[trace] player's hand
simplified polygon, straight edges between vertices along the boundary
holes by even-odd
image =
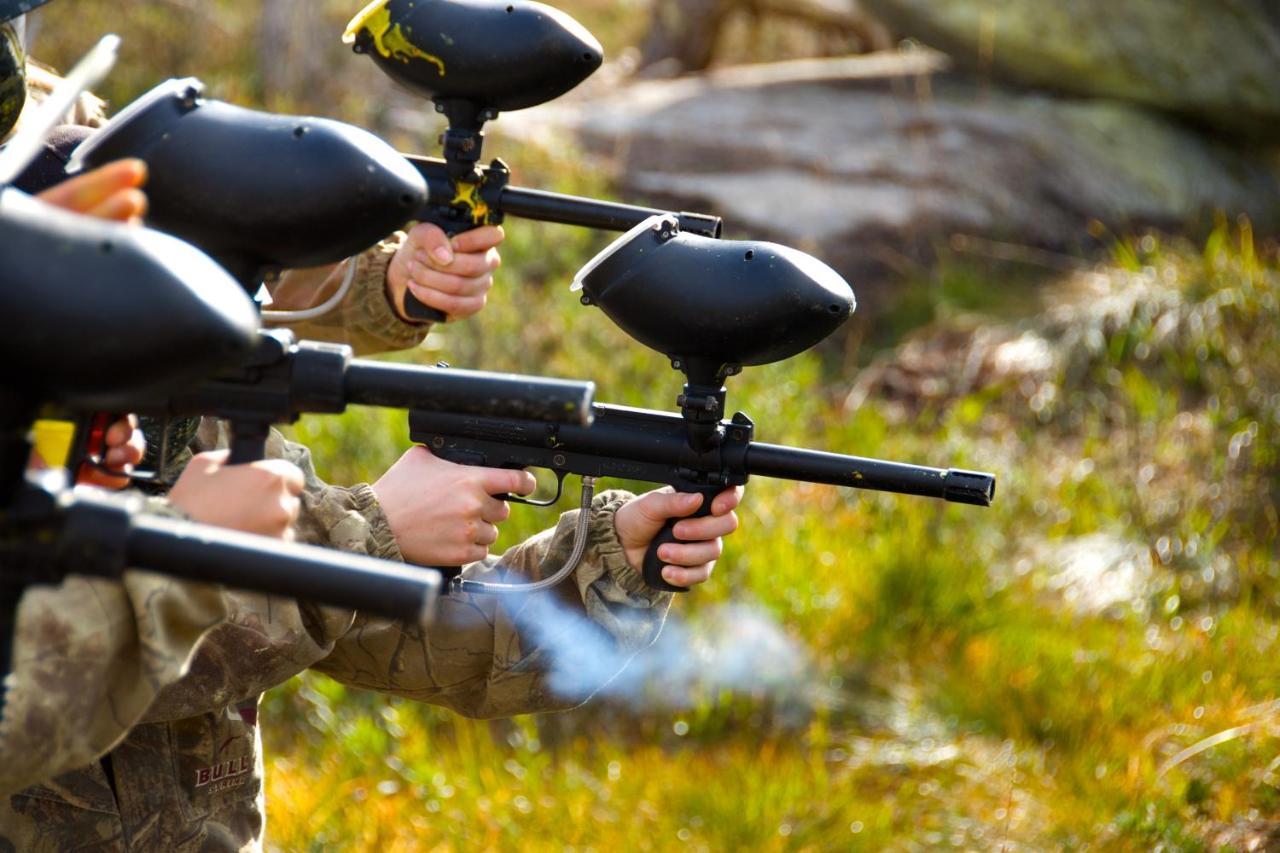
[[[486,558],[489,548],[498,538],[497,525],[508,518],[511,508],[493,494],[530,494],[536,487],[534,476],[525,471],[460,465],[438,458],[425,447],[417,446],[410,449],[372,486],[406,562],[429,566],[459,566]]]
[[[392,259],[387,271],[387,290],[390,301],[402,319],[408,319],[404,309],[405,292],[410,292],[421,302],[444,313],[449,321],[466,318],[480,311],[484,306],[493,283],[493,272],[502,264],[497,248],[505,238],[501,226],[484,226],[455,235],[451,240],[436,224],[420,223],[409,230],[405,241]]]
[[[145,440],[134,415],[128,415],[113,422],[105,433],[102,457],[99,465],[82,464],[76,480],[78,485],[86,485],[115,490],[126,488],[130,482],[129,478],[134,466],[141,462],[145,453]]]
[[[125,159],[112,162],[91,171],[75,176],[39,193],[37,198],[52,205],[89,216],[122,222],[139,223],[147,208],[147,198],[140,188],[146,183],[147,167],[144,161],[137,159]]]
[[[196,454],[186,467],[169,494],[170,501],[195,521],[231,529],[293,541],[295,535],[292,527],[300,511],[299,495],[304,487],[303,473],[291,463],[278,459],[261,460],[246,464],[228,465],[229,451],[222,450]]]
[[[707,582],[723,549],[722,538],[734,532],[739,524],[734,510],[743,498],[743,486],[725,489],[713,499],[711,515],[697,518],[686,518],[699,508],[702,498],[697,494],[676,492],[669,487],[649,492],[623,505],[615,514],[615,529],[630,565],[638,572],[642,570],[645,555],[651,542],[670,518],[685,518],[674,526],[673,533],[681,542],[664,543],[659,549],[658,556],[664,563],[662,575],[667,582],[676,586],[688,587]]]

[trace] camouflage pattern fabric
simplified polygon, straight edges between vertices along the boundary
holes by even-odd
[[[17,124],[26,102],[25,53],[17,33],[11,24],[4,23],[0,25],[0,140],[4,140]]]
[[[179,582],[165,576],[131,570],[118,582],[72,575],[59,587],[29,587],[17,609],[13,669],[7,681],[6,704],[0,726],[0,795],[96,759],[118,742],[132,724],[138,722],[165,686],[181,677],[197,644],[206,631],[230,617],[219,589],[213,586]],[[166,506],[154,502],[149,511],[175,516],[180,515]]]

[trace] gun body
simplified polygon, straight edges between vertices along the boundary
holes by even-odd
[[[615,477],[670,485],[682,492],[698,492],[704,499],[696,515],[708,515],[714,496],[728,486],[744,484],[753,475],[939,498],[954,502],[988,506],[994,496],[995,478],[987,473],[927,467],[753,442],[754,425],[740,412],[730,420],[691,423],[689,417],[653,410],[594,404],[589,425],[560,424],[422,411],[410,411],[410,439],[429,447],[435,455],[456,463],[501,468],[545,468],[556,473],[561,488],[568,473],[594,478]],[[663,562],[656,556],[659,545],[676,540],[669,521],[647,550],[642,573],[649,586],[674,592],[685,590],[667,583],[661,576]]]
[[[754,424],[740,413],[720,424],[722,438],[706,451],[698,452],[690,445],[687,423],[680,415],[659,411],[595,403],[591,425],[555,424],[414,410],[410,414],[410,439],[428,446],[436,455],[457,463],[502,468],[548,468],[560,476],[571,474],[632,479],[671,485],[689,491],[743,484],[753,475],[937,498],[987,507],[994,496],[994,477],[985,473],[927,467],[763,443],[752,440]]]
[[[232,427],[232,465],[262,459],[270,426],[291,423],[304,413],[339,414],[350,404],[400,408],[434,409],[478,415],[511,416],[532,420],[587,422],[594,390],[594,383],[521,375],[427,367],[353,359],[350,346],[293,340],[292,332],[262,332],[254,352],[239,364],[179,390],[164,393],[134,392],[87,399],[90,409],[134,412],[157,417],[208,415],[230,420]]]

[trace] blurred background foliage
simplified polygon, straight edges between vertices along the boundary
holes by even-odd
[[[1280,756],[1278,484],[1280,270],[1273,241],[1227,210],[1210,229],[1179,235],[1095,232],[1101,256],[1056,258],[1052,264],[951,255],[903,268],[893,283],[899,296],[873,322],[786,363],[749,370],[730,385],[730,403],[752,414],[762,440],[998,473],[997,504],[985,511],[915,499],[756,479],[712,584],[677,602],[669,637],[634,667],[650,675],[568,714],[481,723],[304,675],[265,698],[270,847],[281,850],[557,849],[1002,849],[1214,850],[1280,843]],[[357,4],[347,0],[160,0],[127,4],[82,0],[51,4],[33,20],[34,55],[63,68],[104,30],[125,36],[123,58],[103,92],[117,108],[165,77],[199,75],[217,98],[347,119],[387,135],[406,149],[435,152],[433,138],[404,138],[389,110],[421,109],[337,40]],[[512,221],[493,302],[477,320],[434,331],[423,349],[393,358],[595,379],[601,401],[672,409],[680,382],[665,360],[630,341],[566,291],[571,275],[608,237],[572,229]],[[756,61],[883,47],[901,35],[869,18],[844,31],[758,3],[739,4],[703,29],[702,63]],[[369,481],[404,450],[408,428],[401,413],[356,411],[340,418],[306,418],[294,428],[333,483]],[[598,35],[620,74],[648,65],[664,34],[639,0],[567,0],[558,4]],[[571,144],[514,147],[497,133],[491,149],[514,163],[519,184],[608,196],[608,178],[583,164]],[[513,543],[551,523],[550,514],[517,509],[501,543]]]

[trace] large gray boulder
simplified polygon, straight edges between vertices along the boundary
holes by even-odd
[[[1228,131],[1264,139],[1280,139],[1280,3],[1268,0],[948,0],[863,0],[863,5],[889,23],[898,32],[949,53],[964,66],[987,71],[997,78],[1076,94],[1117,98],[1180,114]]]
[[[504,116],[499,126],[509,133],[572,132],[585,147],[613,159],[624,198],[721,214],[729,235],[772,239],[816,253],[858,284],[860,304],[872,308],[878,296],[873,285],[909,257],[923,257],[963,236],[970,243],[1075,250],[1084,242],[1094,219],[1121,233],[1147,224],[1177,229],[1206,213],[1223,210],[1269,221],[1280,198],[1280,182],[1265,163],[1200,135],[1158,113],[1119,102],[1062,99],[998,89],[944,73],[930,73],[938,62],[928,56],[892,56],[780,64],[669,81],[639,81],[607,94]]]

